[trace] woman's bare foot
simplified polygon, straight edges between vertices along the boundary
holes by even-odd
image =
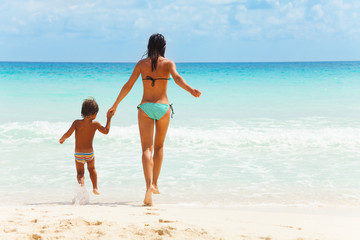
[[[157,186],[154,186],[154,189],[153,194],[160,194],[160,192]]]
[[[95,188],[94,187],[93,192],[95,195],[100,195],[100,193],[99,193],[97,188]]]
[[[146,190],[144,201],[144,206],[152,206],[152,194],[154,191],[155,190],[153,186],[151,185],[147,191]]]

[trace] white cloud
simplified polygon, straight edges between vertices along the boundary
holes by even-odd
[[[240,42],[252,43],[257,49],[257,44],[274,43],[289,41],[298,43],[309,42],[327,42],[332,39],[336,43],[338,38],[345,42],[350,39],[360,40],[360,2],[356,0],[320,0],[316,1],[304,0],[180,0],[173,1],[163,0],[152,1],[136,0],[119,1],[114,0],[0,0],[1,13],[0,18],[0,49],[14,47],[8,51],[8,56],[13,56],[12,51],[25,52],[38,52],[25,47],[31,45],[33,50],[34,44],[42,47],[44,56],[51,51],[59,49],[60,57],[67,58],[67,54],[74,52],[73,57],[81,56],[79,49],[83,49],[82,54],[92,56],[95,51],[105,56],[107,50],[111,51],[114,55],[113,59],[118,59],[117,53],[135,50],[142,54],[149,35],[155,32],[162,32],[167,39],[169,46],[173,44],[181,49],[195,47],[191,50],[200,54],[200,49],[215,48],[224,43],[231,54],[235,54],[233,49],[240,49]],[[92,49],[95,45],[99,49]]]
[[[324,13],[322,7],[323,6],[319,4],[315,4],[317,5],[314,5],[311,9],[315,14],[314,18],[317,19],[319,19],[323,17]]]
[[[77,5],[73,5],[69,6],[70,11],[71,10],[75,10],[79,8],[79,6]]]
[[[289,21],[300,21],[304,19],[305,11],[305,7],[301,5],[295,5],[291,2],[290,2],[280,9],[280,11],[284,13]]]
[[[212,4],[217,4],[221,5],[235,3],[244,3],[248,1],[245,0],[208,0],[205,2]]]
[[[277,0],[266,0],[268,4],[269,3],[271,5],[278,7],[280,6],[280,2]]]
[[[355,1],[335,0],[320,0],[314,5],[310,1],[300,0],[283,1],[275,0],[207,0],[195,1],[191,0],[167,1],[163,0],[150,2],[146,1],[123,1],[99,0],[87,1],[55,0],[51,1],[43,0],[34,1],[2,0],[0,4],[3,13],[0,17],[0,30],[3,36],[60,36],[96,38],[102,38],[106,40],[130,39],[142,33],[157,31],[163,31],[168,34],[191,39],[197,36],[209,36],[213,38],[233,36],[238,39],[251,37],[268,39],[283,38],[315,38],[328,34],[336,34],[360,38],[360,3]]]
[[[235,16],[235,19],[241,24],[245,25],[249,25],[253,24],[253,22],[251,16],[249,16],[247,8],[243,5],[239,5],[237,8],[237,12]]]
[[[282,22],[278,17],[272,16],[271,16],[267,18],[266,21],[268,23],[272,25],[278,25],[283,24],[283,20]]]
[[[247,8],[245,3],[238,6],[235,18],[240,25],[237,36],[249,37],[249,32],[257,32],[256,36],[261,36],[265,39],[287,38],[288,39],[322,39],[336,36],[360,38],[360,21],[359,17],[360,7],[360,2],[336,0],[327,1],[323,0],[312,6],[311,2],[303,0],[284,1],[270,0],[266,0],[273,8],[252,9]],[[258,30],[249,31],[254,28]]]

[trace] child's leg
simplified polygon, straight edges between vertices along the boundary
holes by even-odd
[[[82,163],[78,163],[80,162],[75,161],[76,164],[77,176],[78,183],[82,185],[80,186],[84,186],[84,164]]]
[[[87,166],[90,176],[93,186],[93,190],[94,194],[99,195],[97,184],[97,173],[95,169],[95,158],[92,160],[87,162]]]

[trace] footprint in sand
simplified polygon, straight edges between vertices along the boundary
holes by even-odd
[[[4,229],[2,230],[6,233],[17,232],[17,229],[15,228],[11,229]]]
[[[161,214],[149,212],[144,213],[147,215],[159,215]]]
[[[289,228],[295,228],[300,231],[301,230],[303,229],[300,227],[296,228],[296,227],[284,225],[280,225],[280,227]]]
[[[88,236],[92,235],[96,235],[97,239],[98,238],[105,235],[105,233],[101,231],[89,231],[87,232]]]
[[[166,228],[162,228],[162,229],[155,230],[154,232],[161,236],[168,235],[169,237],[173,237],[172,236],[171,232],[167,229]]]
[[[258,237],[261,239],[267,240],[271,240],[271,237]]]
[[[167,220],[159,219],[159,223],[173,223],[176,221]]]
[[[61,220],[60,223],[60,225],[71,226],[88,226],[92,224],[81,217],[77,217],[79,218],[69,219]]]
[[[153,208],[148,208],[145,210],[152,211],[159,211],[161,209]]]
[[[30,239],[36,240],[40,240],[44,238],[40,237],[42,236],[38,234],[32,234],[30,237]]]

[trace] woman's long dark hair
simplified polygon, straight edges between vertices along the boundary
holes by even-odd
[[[162,34],[156,33],[157,34],[153,34],[150,36],[147,48],[147,55],[151,60],[151,68],[153,72],[156,69],[157,65],[157,61],[159,56],[165,57],[164,56],[166,46],[166,42],[164,37]]]

